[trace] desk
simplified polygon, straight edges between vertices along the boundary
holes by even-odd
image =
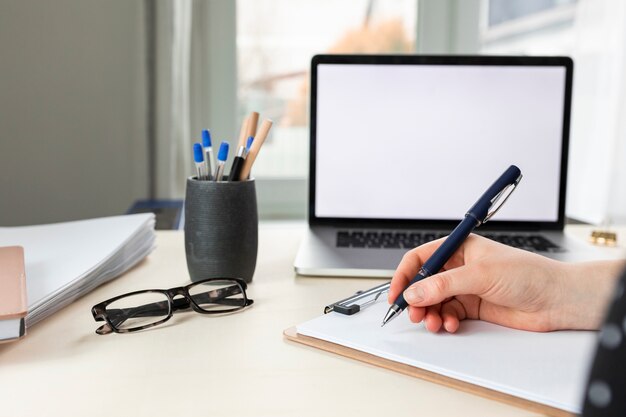
[[[380,280],[297,277],[293,272],[292,263],[304,230],[303,223],[261,223],[259,253],[254,281],[249,287],[249,294],[256,302],[251,309],[230,316],[208,317],[193,313],[178,313],[167,323],[150,330],[133,334],[98,336],[94,332],[99,325],[91,317],[90,308],[100,301],[132,290],[173,287],[188,282],[181,231],[157,231],[157,248],[145,261],[123,276],[98,288],[73,304],[33,327],[23,341],[0,346],[0,416],[7,416],[233,416],[382,416],[392,411],[399,416],[538,416],[524,410],[314,349],[284,341],[282,330],[321,314],[325,304],[384,281]],[[577,226],[570,229],[572,233],[587,236],[589,228]]]

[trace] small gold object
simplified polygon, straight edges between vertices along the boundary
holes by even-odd
[[[610,246],[612,247],[617,245],[617,236],[615,232],[608,231],[604,230],[593,230],[590,235],[589,240],[592,244],[603,246]]]

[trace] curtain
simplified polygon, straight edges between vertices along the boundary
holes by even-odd
[[[172,40],[171,49],[172,53],[171,66],[171,113],[169,161],[172,172],[168,179],[168,188],[172,196],[183,196],[185,184],[183,179],[192,174],[189,167],[192,167],[191,155],[192,143],[190,128],[191,116],[190,112],[191,104],[190,87],[191,55],[192,15],[192,0],[172,0]]]
[[[575,61],[572,124],[567,212],[569,216],[595,224],[626,223],[626,2],[619,0],[579,0],[574,26],[575,36],[573,57]]]
[[[158,0],[156,4],[156,39],[155,126],[156,167],[155,172],[156,198],[183,198],[185,192],[186,178],[194,174],[192,143],[200,141],[202,129],[210,129],[213,137],[214,146],[222,140],[229,140],[236,128],[236,47],[235,0],[196,1],[192,0]]]

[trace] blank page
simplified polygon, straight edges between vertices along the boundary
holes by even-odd
[[[381,329],[381,322],[388,308],[387,302],[380,302],[352,316],[330,313],[297,326],[299,334],[327,341],[476,385],[575,413],[580,413],[588,369],[595,349],[596,333],[585,331],[563,331],[544,333],[530,332],[512,329],[480,321],[463,321],[457,334],[430,333],[424,327],[410,322],[406,312]]]

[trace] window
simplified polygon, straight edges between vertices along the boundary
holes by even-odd
[[[415,49],[415,41],[417,14],[417,0],[396,0],[392,1],[356,0],[337,1],[333,0],[239,0],[237,4],[238,120],[242,120],[245,115],[254,110],[263,112],[261,116],[271,118],[274,122],[271,136],[263,147],[262,156],[255,162],[255,177],[262,179],[300,179],[303,197],[305,193],[304,181],[308,174],[308,95],[310,59],[313,55],[323,53],[412,53]]]
[[[570,51],[573,40],[571,34],[571,29],[574,19],[577,0],[483,0],[482,7],[481,41],[484,53],[514,53],[537,54],[551,54],[553,49],[559,53]]]
[[[560,7],[574,4],[576,0],[526,0],[522,2],[518,1],[504,0],[489,0],[488,7],[488,26],[493,27],[531,17],[555,11]]]

